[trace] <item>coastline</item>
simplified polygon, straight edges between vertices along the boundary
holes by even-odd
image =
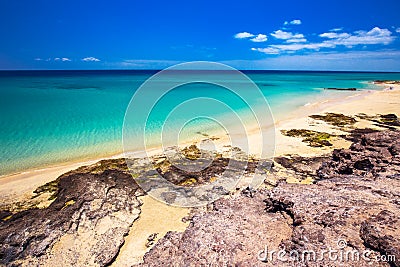
[[[294,129],[306,129],[325,132],[339,136],[344,133],[340,127],[334,127],[324,121],[316,121],[308,116],[327,112],[342,113],[346,115],[356,115],[360,113],[367,113],[371,115],[393,113],[399,114],[400,98],[400,85],[391,86],[394,90],[385,90],[386,85],[382,85],[382,90],[368,90],[359,92],[340,98],[327,99],[304,106],[293,112],[284,119],[275,122],[275,148],[275,156],[298,155],[302,157],[318,156],[329,153],[336,148],[348,148],[352,142],[339,138],[332,140],[333,146],[313,147],[303,142],[301,138],[294,138],[290,136],[286,136],[280,131]],[[191,226],[186,218],[191,216],[193,209],[170,206],[156,200],[149,195],[142,196],[138,195],[137,200],[141,209],[135,220],[129,225],[123,238],[123,243],[111,266],[130,266],[143,262],[145,253],[149,252],[152,247],[162,239],[171,237],[167,233],[182,233]],[[15,203],[19,204],[32,203],[32,192],[41,185],[54,180],[59,176],[83,166],[91,165],[103,159],[119,159],[125,154],[119,154],[112,157],[108,157],[59,166],[12,175],[0,180],[0,190],[4,206]],[[276,184],[275,175],[283,175],[289,185],[293,183],[308,184],[313,180],[307,179],[299,180],[288,172],[281,172],[277,167],[278,173],[272,175],[261,188],[269,188],[268,184]],[[70,244],[66,242],[72,237],[68,235],[52,248],[49,264],[54,263]],[[261,146],[257,130],[250,129],[242,139],[250,143],[249,152],[255,151]],[[218,151],[222,150],[229,140],[229,136],[218,136],[214,143]],[[354,124],[361,128],[375,128],[372,124],[360,119]],[[39,204],[33,204],[40,209],[46,208],[48,195],[44,194],[45,200],[38,198]],[[162,148],[154,148],[146,152],[153,156],[162,152]],[[129,153],[138,157],[143,156],[145,152]],[[67,207],[69,202],[65,202],[63,207]],[[136,196],[129,195],[129,199]],[[232,195],[225,198],[232,199]],[[128,175],[128,181],[132,177]]]
[[[329,112],[343,113],[349,115],[354,115],[358,113],[395,113],[400,111],[396,107],[397,102],[391,104],[387,102],[387,97],[395,100],[400,94],[400,85],[388,84],[377,84],[382,88],[379,90],[366,90],[353,92],[344,98],[340,97],[340,94],[333,98],[321,99],[320,101],[308,104],[290,112],[281,119],[274,121],[276,134],[275,139],[275,155],[281,155],[295,152],[299,154],[311,154],[320,153],[322,149],[317,149],[302,145],[301,141],[296,138],[288,138],[282,135],[280,130],[284,129],[301,128],[307,128],[309,120],[308,115]],[[58,176],[82,166],[90,165],[101,160],[110,159],[114,159],[124,157],[125,153],[119,153],[114,155],[101,157],[83,161],[76,161],[43,168],[28,170],[23,172],[6,175],[0,177],[0,192],[3,200],[14,201],[16,197],[23,199],[39,186],[56,179]],[[249,129],[247,134],[242,141],[249,141],[249,153],[253,153],[259,151],[259,128]],[[216,136],[218,139],[214,141],[216,148],[220,149],[229,142],[229,137],[223,136]],[[152,148],[147,151],[147,155],[155,155],[162,152],[162,147]],[[129,155],[140,157],[144,156],[146,152],[142,151],[128,152]],[[332,131],[325,125],[318,124],[318,129],[324,131]],[[192,142],[182,143],[182,146],[190,145]],[[335,146],[332,148],[324,148],[322,151],[327,150],[332,150]],[[394,88],[391,91],[386,89],[390,87]],[[380,105],[374,105],[377,100]]]

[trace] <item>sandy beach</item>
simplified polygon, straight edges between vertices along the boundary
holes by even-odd
[[[320,148],[310,147],[299,139],[282,135],[281,130],[296,129],[306,129],[320,131],[337,135],[344,134],[340,130],[324,122],[317,122],[309,117],[309,115],[330,112],[354,116],[361,113],[370,115],[395,113],[400,114],[400,85],[389,85],[382,85],[383,90],[375,91],[363,91],[355,93],[342,99],[328,99],[318,103],[313,103],[301,108],[292,114],[289,114],[287,119],[276,122],[276,133],[275,156],[290,154],[307,155],[315,155],[327,153],[338,147],[348,147],[350,142],[338,138],[332,140],[333,146]],[[144,253],[150,249],[144,245],[150,233],[158,233],[154,240],[156,241],[165,235],[166,231],[183,231],[187,225],[180,220],[188,215],[189,209],[170,207],[156,201],[147,195],[140,199],[143,203],[140,217],[125,239],[125,243],[113,266],[128,266],[141,261]],[[31,198],[33,190],[42,185],[55,179],[62,174],[82,166],[92,164],[100,159],[90,161],[55,167],[7,176],[0,179],[0,193],[4,206],[16,202],[21,203]],[[249,131],[248,137],[244,137],[243,142],[250,142],[249,153],[258,153],[260,140],[256,131]],[[217,149],[222,149],[230,140],[225,136],[218,136],[218,140],[214,140]],[[368,120],[359,120],[355,126],[363,128],[374,127]],[[160,153],[162,149],[154,149],[149,153],[153,155]],[[123,155],[117,155],[112,158],[118,158]],[[126,251],[135,251],[134,255]],[[160,214],[163,219],[159,220]]]
[[[330,112],[354,115],[359,113],[374,114],[378,114],[395,113],[399,112],[398,104],[400,85],[386,84],[380,84],[382,90],[367,90],[354,92],[349,96],[342,98],[338,95],[334,98],[324,99],[315,103],[311,103],[285,115],[283,119],[275,121],[276,139],[276,149],[275,154],[278,155],[291,152],[290,148],[293,144],[287,143],[290,138],[285,138],[279,131],[283,129],[307,127],[314,127],[309,125],[310,120],[307,116],[314,114]],[[20,195],[30,191],[40,185],[50,181],[56,178],[60,175],[78,167],[92,164],[100,160],[114,158],[124,157],[124,153],[106,157],[101,157],[83,161],[78,161],[26,171],[14,174],[1,176],[0,181],[0,193],[5,199],[12,195]],[[249,154],[259,152],[259,141],[258,133],[259,129],[253,128],[247,129],[247,136],[243,137],[243,142],[248,141],[249,145]],[[216,148],[221,148],[225,145],[229,144],[229,139],[226,135],[216,136],[214,141]],[[163,148],[151,148],[146,152],[148,156],[160,154]],[[140,152],[128,152],[129,156],[136,157],[142,157],[146,153]],[[317,127],[322,131],[326,130],[326,125],[322,124]],[[183,147],[193,142],[179,144]],[[393,90],[389,90],[390,86]]]
[[[355,115],[360,113],[364,113],[369,115],[393,113],[398,115],[400,111],[400,85],[386,84],[381,84],[382,90],[359,91],[349,96],[342,98],[326,99],[320,102],[310,104],[300,108],[294,112],[288,113],[285,119],[275,122],[275,130],[276,134],[275,145],[275,156],[294,153],[305,155],[307,154],[311,155],[327,152],[337,147],[345,146],[347,142],[337,141],[333,147],[315,148],[307,146],[297,138],[292,138],[282,135],[281,130],[290,129],[309,129],[336,134],[340,134],[340,130],[336,129],[325,123],[313,124],[311,119],[307,116],[314,114],[320,114],[328,112],[339,113],[350,115]],[[22,200],[30,196],[33,190],[42,185],[55,179],[59,176],[78,167],[92,164],[100,160],[112,158],[119,158],[124,156],[124,154],[118,154],[114,156],[98,158],[82,162],[66,163],[62,165],[28,171],[11,175],[3,176],[0,180],[0,193],[3,203],[8,203]],[[243,137],[243,143],[249,143],[249,154],[256,154],[260,153],[260,145],[259,128],[255,129],[249,129],[247,136]],[[213,141],[217,149],[221,149],[226,145],[230,145],[230,140],[226,135],[219,136]],[[147,151],[147,155],[156,155],[162,152],[162,148],[155,148]],[[356,126],[373,127],[368,121],[359,121]],[[130,156],[139,157],[144,156],[143,152],[130,153]],[[183,147],[192,143],[181,144]]]

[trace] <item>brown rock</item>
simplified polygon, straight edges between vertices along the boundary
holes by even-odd
[[[103,161],[88,167],[83,167],[58,177],[55,199],[50,206],[44,209],[31,209],[14,214],[7,220],[0,221],[0,263],[8,265],[52,265],[56,264],[71,265],[94,265],[103,266],[111,262],[117,254],[124,241],[124,237],[128,232],[131,225],[139,217],[141,204],[136,197],[144,194],[126,170],[125,159]],[[57,242],[58,246],[54,246]]]

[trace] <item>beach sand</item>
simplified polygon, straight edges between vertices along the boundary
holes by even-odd
[[[384,89],[380,91],[366,91],[356,92],[352,95],[342,99],[330,99],[305,106],[294,112],[285,119],[275,123],[276,132],[275,147],[275,155],[295,154],[304,155],[313,155],[327,153],[335,148],[349,146],[349,142],[340,139],[332,141],[333,147],[315,148],[308,146],[298,138],[289,137],[282,135],[281,130],[298,129],[308,129],[335,134],[343,133],[338,129],[324,122],[317,122],[307,116],[314,114],[321,114],[327,112],[341,113],[347,115],[355,115],[361,113],[370,115],[394,113],[400,115],[400,85],[391,85],[381,85],[385,88],[393,87],[392,90]],[[182,223],[182,218],[188,215],[189,209],[172,207],[168,206],[153,199],[149,196],[142,197],[143,204],[140,219],[133,225],[129,234],[125,239],[125,243],[113,266],[128,266],[141,261],[142,256],[149,249],[145,245],[150,234],[158,233],[156,240],[164,236],[168,230],[183,231],[188,224]],[[92,164],[100,159],[64,165],[7,176],[0,179],[0,193],[3,204],[18,202],[22,202],[32,196],[32,191],[42,185],[55,179],[62,174],[80,166]],[[243,138],[243,142],[249,142],[249,153],[257,154],[260,149],[260,139],[256,131],[249,131],[249,135]],[[215,142],[216,147],[220,149],[229,143],[229,139],[225,136],[220,136]],[[370,122],[361,120],[356,126],[361,127],[374,127]],[[153,149],[151,154],[161,153],[161,149]],[[123,155],[117,155],[113,158],[121,157]]]
[[[132,266],[132,264],[141,262],[144,254],[145,253],[150,250],[151,246],[146,246],[149,236],[156,233],[156,237],[152,240],[152,244],[154,244],[169,231],[184,231],[188,225],[188,221],[187,223],[182,222],[182,218],[188,215],[190,209],[186,208],[173,207],[154,199],[151,196],[147,195],[140,198],[143,203],[142,210],[140,217],[132,226],[128,235],[125,239],[125,242],[120,251],[112,266]]]

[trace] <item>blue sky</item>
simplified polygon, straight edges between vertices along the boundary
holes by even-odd
[[[251,0],[241,1],[165,1],[121,0],[108,1],[6,0],[0,0],[0,69],[159,69],[181,62],[200,60],[223,62],[239,69],[325,70],[400,71],[400,0],[363,1],[255,1]]]

